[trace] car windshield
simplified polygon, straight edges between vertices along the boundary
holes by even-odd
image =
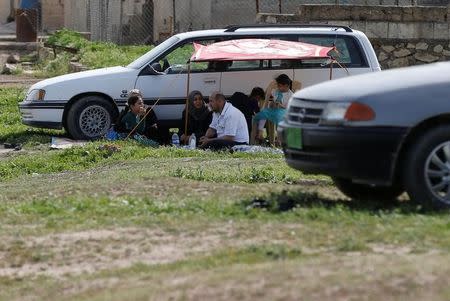
[[[171,37],[151,50],[142,56],[137,59],[127,66],[129,68],[138,69],[142,67],[149,62],[151,58],[159,53],[165,49],[171,46],[176,43],[180,40],[178,37],[174,36]]]

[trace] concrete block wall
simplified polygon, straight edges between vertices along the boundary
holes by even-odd
[[[153,31],[154,40],[159,42],[164,40],[170,36],[173,32],[173,1],[160,0],[156,1],[154,0]]]
[[[84,0],[79,0],[75,1],[71,0],[65,0],[64,5],[64,27],[72,29],[77,31],[84,32],[88,32],[89,30],[88,17],[87,19],[88,13],[87,14],[88,7],[88,2]]]
[[[46,32],[50,31],[54,31],[63,27],[64,27],[64,0],[41,0],[42,14],[42,30]]]
[[[450,7],[420,7],[354,6],[316,5],[305,5],[298,8],[297,13],[281,15],[277,14],[259,14],[257,18],[257,22],[264,23],[302,23],[319,22],[332,24],[345,25],[363,31],[370,38],[409,39],[446,39],[450,38]]]

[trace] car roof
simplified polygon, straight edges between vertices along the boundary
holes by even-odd
[[[268,35],[275,34],[328,34],[351,35],[359,35],[363,33],[353,29],[349,32],[342,28],[331,25],[328,27],[315,27],[312,24],[311,27],[277,27],[273,26],[253,28],[244,28],[246,27],[239,28],[233,31],[227,31],[227,29],[216,29],[193,31],[177,34],[177,38],[178,37],[182,39],[197,38],[213,36],[230,36],[237,35],[235,36],[250,35],[260,35],[264,34]]]

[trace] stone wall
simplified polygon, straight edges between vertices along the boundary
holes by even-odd
[[[377,39],[375,38],[370,40],[377,54],[380,63],[383,69],[387,69],[401,67],[424,64],[433,62],[450,60],[450,45],[448,40],[436,40],[432,39],[424,40],[411,40],[407,41],[403,40],[387,39]]]
[[[291,23],[313,23],[343,25],[364,32],[373,44],[381,65],[384,69],[450,60],[450,6],[445,7],[430,7],[410,6],[404,7],[382,6],[302,5],[295,14],[258,14],[257,23],[278,23],[282,24]]]

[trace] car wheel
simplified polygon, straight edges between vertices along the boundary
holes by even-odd
[[[352,199],[359,200],[363,200],[386,201],[390,201],[394,200],[404,192],[403,186],[396,184],[389,186],[374,186],[366,184],[355,183],[350,179],[335,177],[333,177],[333,180],[338,189],[344,194]]]
[[[67,115],[67,128],[70,135],[75,139],[85,139],[89,140],[99,138],[106,134],[106,133],[113,123],[114,113],[115,112],[112,104],[103,98],[98,96],[88,96],[80,99],[75,102],[70,109]]]
[[[410,148],[406,156],[405,167],[403,176],[406,189],[409,195],[411,200],[422,205],[426,208],[433,209],[450,209],[450,126],[440,126],[424,133]]]

